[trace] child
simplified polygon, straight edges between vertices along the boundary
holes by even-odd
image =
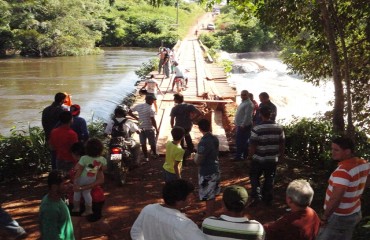
[[[86,155],[82,156],[78,163],[76,164],[75,169],[76,172],[74,180],[75,188],[80,189],[80,191],[74,192],[73,203],[74,208],[73,208],[72,212],[79,212],[81,192],[85,202],[85,212],[80,215],[83,216],[87,216],[93,214],[92,208],[92,204],[91,189],[82,190],[82,186],[95,182],[98,171],[104,171],[107,164],[107,160],[103,157],[101,155],[103,151],[104,147],[101,141],[93,138],[88,140],[86,144]]]
[[[206,201],[206,217],[212,216],[214,212],[215,204],[215,197],[220,191],[219,182],[220,184],[220,175],[218,155],[219,151],[219,142],[218,138],[211,133],[210,130],[211,125],[209,121],[205,119],[203,119],[198,122],[199,129],[203,135],[198,145],[198,150],[193,160],[199,167],[198,181],[199,185],[199,197],[201,201]]]
[[[185,131],[182,127],[178,127],[176,126],[171,130],[171,134],[173,138],[173,141],[168,141],[166,144],[166,151],[165,162],[163,166],[164,172],[164,178],[166,183],[176,179],[181,179],[181,170],[183,158],[185,151],[181,146],[181,141],[184,137],[185,133]]]

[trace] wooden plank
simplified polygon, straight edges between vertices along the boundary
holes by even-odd
[[[170,117],[171,107],[166,107],[168,108],[164,109],[162,117],[162,120],[160,124],[160,129],[158,138],[157,143],[157,153],[160,154],[165,154],[166,150],[165,148],[167,141],[172,139],[171,132]]]
[[[212,116],[211,114],[212,123],[211,121],[212,127],[212,132],[219,140],[219,151],[221,152],[225,152],[229,151],[229,144],[226,137],[225,129],[223,128],[222,119],[222,112],[220,111],[212,111]]]

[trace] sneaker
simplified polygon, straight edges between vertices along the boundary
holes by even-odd
[[[149,158],[144,158],[144,162],[149,162]]]

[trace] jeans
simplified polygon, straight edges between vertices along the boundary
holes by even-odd
[[[252,125],[248,125],[250,126],[243,127],[237,126],[236,131],[236,154],[235,158],[245,158],[247,154],[248,150],[248,144],[251,133]]]
[[[11,216],[0,207],[0,227],[6,229],[9,233],[10,234],[15,237],[25,234],[25,230],[20,226],[19,226],[18,222],[12,219]]]
[[[340,216],[333,214],[329,217],[328,222],[326,225],[321,227],[318,234],[317,239],[318,240],[350,240],[352,239],[352,235],[356,225],[361,219],[362,218],[361,211],[358,212],[348,216]]]
[[[184,150],[185,148],[185,141],[186,143],[187,149],[189,152],[193,152],[194,148],[194,143],[193,145],[192,139],[190,133],[191,129],[185,129],[184,127],[185,131],[185,135],[183,139],[181,141],[181,146]]]
[[[252,188],[251,197],[262,200],[261,199],[265,201],[266,202],[271,202],[273,199],[273,190],[274,180],[276,173],[276,169],[277,163],[275,162],[266,162],[252,161],[251,165],[250,174],[250,179]],[[264,178],[264,182],[262,187],[262,191],[261,192],[260,182],[260,178],[263,174]]]

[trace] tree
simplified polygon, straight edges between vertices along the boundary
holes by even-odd
[[[338,133],[343,133],[345,129],[344,117],[347,113],[347,128],[351,134],[352,114],[356,121],[357,125],[363,128],[369,128],[369,95],[368,91],[369,85],[369,58],[370,52],[369,33],[369,18],[370,6],[366,0],[259,0],[250,1],[234,0],[230,3],[238,6],[240,14],[248,15],[256,9],[256,13],[260,20],[273,29],[281,43],[285,46],[282,52],[283,60],[293,72],[303,75],[306,80],[318,85],[329,78],[333,79],[335,90],[335,96],[333,114],[333,129]]]

